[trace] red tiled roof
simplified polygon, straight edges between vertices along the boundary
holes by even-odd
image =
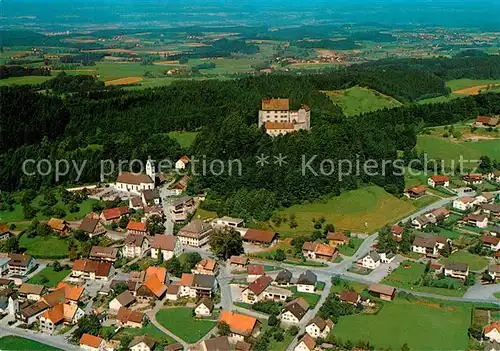
[[[492,323],[484,327],[484,334],[486,334],[490,332],[494,329],[496,329],[500,334],[500,322],[495,321],[495,322]]]
[[[139,173],[139,174],[127,172],[122,172],[118,177],[116,182],[128,184],[140,185],[140,184],[144,183],[148,184],[149,183],[154,183],[154,182],[147,174]]]
[[[180,284],[182,286],[192,286],[193,284],[194,276],[193,274],[183,273],[181,277]]]
[[[248,285],[248,289],[254,293],[255,295],[259,295],[260,294],[270,285],[273,280],[271,277],[263,275]]]
[[[256,242],[265,243],[271,243],[274,239],[276,235],[277,234],[272,231],[268,231],[249,228],[243,237],[244,240],[252,241]]]
[[[93,348],[99,348],[99,347],[103,341],[103,339],[99,337],[88,334],[83,334],[80,340],[80,345],[85,345],[89,346]]]
[[[431,179],[436,183],[449,181],[449,176],[443,175],[434,175],[436,176],[431,176]]]
[[[121,207],[117,208],[105,209],[102,211],[102,214],[105,220],[116,219],[121,217],[122,215],[127,214],[128,214],[128,208],[126,207]]]
[[[230,263],[233,264],[245,265],[247,264],[249,260],[247,257],[241,256],[231,256],[230,259]]]
[[[266,122],[265,125],[265,129],[268,130],[278,130],[289,129],[293,130],[294,128],[294,127],[293,123],[289,122]]]
[[[489,235],[485,235],[481,236],[481,241],[486,244],[496,245],[500,242],[500,238],[498,237],[493,236]]]
[[[127,230],[132,230],[146,232],[146,223],[133,221],[134,220],[130,220],[127,225]]]
[[[398,235],[402,234],[403,230],[404,232],[404,227],[400,226],[399,226],[395,225],[397,226],[392,226],[391,230],[393,234],[397,234]]]
[[[221,321],[227,324],[230,328],[231,332],[241,335],[250,335],[254,329],[257,323],[257,319],[253,317],[237,313],[230,311],[223,311],[221,315]]]
[[[327,236],[327,240],[330,240],[348,242],[349,240],[349,238],[342,232],[328,232]]]
[[[164,250],[169,251],[174,251],[178,239],[176,236],[172,235],[164,235],[162,234],[158,235],[158,234],[154,236],[152,244],[152,248]]]
[[[264,266],[262,265],[250,265],[247,267],[247,271],[249,275],[264,275],[265,273]]]

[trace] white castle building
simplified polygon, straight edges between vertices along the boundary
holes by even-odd
[[[276,98],[278,99],[271,98],[273,99],[262,99],[262,107],[259,111],[259,127],[264,125],[268,135],[275,136],[285,134],[300,130],[310,130],[310,108],[306,105],[301,105],[300,110],[290,110],[289,105],[289,99]]]

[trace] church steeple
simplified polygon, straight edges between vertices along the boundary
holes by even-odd
[[[148,158],[146,165],[146,173],[153,181],[154,183],[155,179],[155,171],[154,164],[153,164],[151,159],[149,155]]]

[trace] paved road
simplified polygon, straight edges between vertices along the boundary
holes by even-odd
[[[18,328],[12,328],[0,326],[0,336],[12,335],[21,337],[33,340],[63,350],[81,350],[80,347],[72,345],[65,341],[64,337],[60,335],[49,335],[26,330]]]
[[[170,183],[163,185],[160,189],[160,197],[162,202],[164,215],[165,215],[165,223],[164,221],[165,233],[167,235],[173,235],[174,224],[171,218],[169,207],[171,202],[171,198],[173,195],[168,189],[171,183]]]

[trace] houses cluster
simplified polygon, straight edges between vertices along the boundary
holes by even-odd
[[[418,216],[411,221],[413,228],[420,230],[425,229],[429,225],[435,224],[448,218],[449,218],[451,211],[443,207],[442,207]]]
[[[448,244],[451,248],[452,242],[449,238],[442,235],[436,235],[433,233],[415,232],[415,236],[414,240],[412,244],[412,252],[422,254],[429,258],[435,258],[439,257],[441,250]]]

